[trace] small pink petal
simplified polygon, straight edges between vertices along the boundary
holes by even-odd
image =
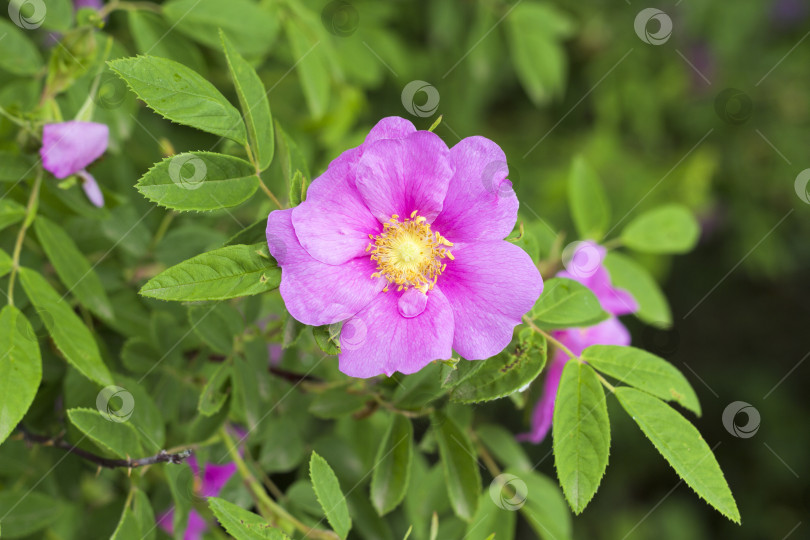
[[[412,288],[403,293],[398,300],[398,311],[403,317],[412,318],[421,314],[424,310],[427,304],[428,298],[426,294],[416,289]]]
[[[79,172],[101,156],[107,149],[109,137],[109,129],[106,125],[92,122],[69,121],[55,124],[47,124],[43,127],[42,144],[40,151],[43,167],[57,178],[62,179]]]
[[[99,208],[104,206],[104,197],[94,177],[85,170],[81,170],[76,174],[83,179],[82,184],[82,188],[92,204]]]

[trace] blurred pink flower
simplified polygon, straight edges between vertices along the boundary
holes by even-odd
[[[98,185],[93,177],[84,169],[101,156],[107,149],[109,137],[109,128],[104,124],[91,122],[69,121],[60,123],[47,124],[43,127],[42,144],[40,152],[44,169],[60,180],[77,173],[82,179],[82,186],[89,200],[96,206],[103,206],[104,202],[103,196]]]
[[[629,292],[612,286],[609,274],[603,263],[606,251],[604,247],[592,242],[583,242],[581,249],[593,250],[598,258],[598,265],[586,272],[579,271],[575,268],[559,272],[556,277],[573,279],[590,288],[598,298],[603,309],[612,315],[609,318],[593,326],[582,328],[575,328],[553,331],[552,336],[564,345],[575,355],[579,356],[590,345],[615,345],[628,346],[631,341],[630,333],[615,316],[634,312],[638,310],[638,304]],[[565,351],[556,350],[546,371],[542,395],[533,412],[530,433],[519,435],[517,439],[538,444],[544,440],[551,426],[556,397],[563,369],[569,358]]]
[[[210,463],[205,464],[201,477],[199,465],[194,455],[186,461],[194,473],[194,494],[201,498],[218,496],[224,486],[237,470],[236,463],[227,463],[223,465],[218,465]],[[189,514],[187,525],[183,535],[184,540],[200,540],[208,527],[206,521],[193,507]],[[174,507],[160,515],[157,520],[160,527],[169,534],[173,534]]]
[[[406,119],[391,117],[379,121],[361,145],[342,153],[310,187],[305,202],[293,209],[272,212],[268,218],[267,235],[269,250],[282,268],[281,294],[291,315],[306,325],[325,325],[345,321],[340,334],[339,369],[347,375],[364,378],[381,374],[414,373],[436,359],[450,359],[453,349],[468,360],[487,359],[509,345],[514,328],[540,295],[544,282],[528,254],[505,239],[516,223],[518,200],[507,177],[506,155],[494,142],[482,137],[468,137],[450,149],[431,131],[419,131]]]

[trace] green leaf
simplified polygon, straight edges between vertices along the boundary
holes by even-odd
[[[526,486],[525,493],[527,494],[524,505],[520,507],[520,511],[538,535],[543,540],[571,540],[572,534],[571,515],[557,484],[545,476],[533,471],[526,472],[510,469],[506,469],[505,474],[513,475],[520,479]]]
[[[350,415],[363,409],[369,401],[370,396],[354,393],[347,393],[345,386],[322,391],[311,403],[308,410],[310,414],[319,418],[328,419],[335,419]]]
[[[644,213],[632,220],[623,230],[620,238],[624,245],[631,249],[649,253],[685,253],[691,250],[697,243],[700,232],[699,226],[693,215],[686,207],[676,204],[668,204]]]
[[[468,521],[472,519],[476,512],[482,487],[480,472],[473,446],[467,435],[459,427],[452,418],[441,411],[436,411],[431,416],[432,432],[438,444],[440,458],[445,478],[448,496],[455,514],[461,518]]]
[[[740,515],[733,497],[720,468],[711,450],[696,428],[676,411],[659,399],[639,390],[627,387],[618,387],[615,392],[618,401],[683,480],[699,495],[722,514],[739,525]]]
[[[2,40],[2,46],[3,54],[0,54],[0,68],[12,74],[22,76],[38,74],[43,65],[43,59],[34,43],[28,38],[23,30],[3,17],[0,21],[0,36],[4,36]]]
[[[204,387],[200,396],[198,403],[198,409],[201,414],[205,416],[212,416],[218,412],[224,404],[228,396],[227,390],[223,390],[223,386],[227,383],[231,373],[231,368],[229,362],[222,362],[213,373]]]
[[[475,428],[478,438],[501,464],[506,468],[519,471],[529,471],[534,468],[533,464],[529,459],[522,447],[516,440],[514,434],[506,428],[496,424],[480,424]]]
[[[133,406],[128,422],[135,428],[145,452],[156,453],[161,450],[165,441],[165,434],[164,419],[151,394],[135,380],[116,374],[115,378],[116,384],[131,394]],[[123,414],[123,400],[119,409],[119,414]]]
[[[467,525],[464,540],[515,539],[515,533],[517,512],[510,509],[497,506],[488,492],[481,493],[477,512],[472,520]]]
[[[98,347],[91,333],[71,308],[39,273],[26,268],[19,268],[20,282],[57,347],[67,360],[71,364],[84,376],[104,386],[113,385],[113,380],[107,367],[103,362]]]
[[[157,57],[169,58],[199,72],[205,69],[205,59],[197,46],[178,32],[174,32],[172,27],[159,15],[145,11],[128,10],[127,14],[130,32],[135,42],[137,52]]]
[[[413,428],[410,420],[406,417],[395,413],[378,449],[372,476],[370,491],[371,502],[379,515],[384,515],[398,506],[404,498],[408,488],[413,457]]]
[[[602,308],[598,299],[589,288],[574,280],[565,278],[552,278],[545,281],[544,290],[530,313],[530,317],[545,328],[561,328],[590,326],[606,319],[608,315]]]
[[[330,95],[330,77],[329,66],[325,58],[317,48],[326,46],[321,41],[321,37],[316,32],[316,27],[308,21],[303,21],[296,17],[289,17],[284,22],[285,32],[290,45],[296,70],[300,79],[303,92],[308,108],[313,117],[320,118],[325,114],[328,108]]]
[[[0,277],[4,276],[10,272],[13,265],[13,261],[9,255],[4,251],[0,248]]]
[[[577,157],[573,162],[569,178],[568,187],[569,204],[573,220],[580,238],[598,241],[603,237],[609,225],[610,219],[610,209],[607,197],[595,170],[581,157]]]
[[[313,335],[319,348],[328,355],[336,355],[340,353],[339,337],[340,333],[339,325],[332,324],[334,325],[326,325],[317,327],[313,327]]]
[[[319,503],[325,514],[328,522],[341,539],[345,539],[351,529],[352,525],[346,500],[341,490],[338,479],[333,470],[321,456],[313,451],[310,462],[310,475],[313,487]]]
[[[15,201],[8,198],[0,199],[0,230],[5,228],[22,220],[26,213],[25,207]]]
[[[248,56],[259,55],[267,51],[273,44],[279,28],[279,17],[267,8],[249,0],[229,0],[225,2],[218,0],[172,0],[162,5],[163,13],[176,29],[198,42],[215,49],[221,47],[217,30],[221,28],[240,53]]]
[[[23,314],[15,306],[7,305],[0,310],[0,360],[0,396],[4,396],[0,403],[0,445],[4,441],[22,419],[34,400],[42,377],[42,365],[39,347],[32,327]]]
[[[525,330],[520,333],[518,338],[503,351],[488,360],[462,361],[451,373],[444,385],[452,387],[450,397],[452,401],[464,403],[473,403],[493,400],[507,396],[526,386],[538,376],[545,365],[547,353],[545,338],[529,330]]]
[[[76,245],[71,237],[62,228],[42,216],[38,216],[34,222],[34,228],[41,245],[65,287],[84,305],[95,314],[104,319],[111,319],[113,315],[112,307],[100,279]]]
[[[0,182],[12,182],[16,183],[24,178],[28,175],[32,174],[34,170],[33,163],[28,155],[8,151],[0,150]]]
[[[169,157],[157,163],[142,176],[136,186],[139,192],[151,201],[167,208],[182,211],[207,211],[236,206],[249,199],[258,188],[259,180],[252,165],[244,160],[227,155],[208,152],[188,152]]]
[[[111,420],[101,414],[98,410],[82,408],[74,408],[67,411],[68,417],[73,425],[97,445],[122,459],[130,458],[135,459],[143,455],[137,431],[126,421]]]
[[[586,348],[580,357],[597,370],[603,373],[664,400],[676,402],[700,416],[701,409],[697,396],[688,381],[678,369],[664,359],[643,350],[632,347],[607,345],[596,345]]]
[[[113,60],[109,62],[110,68],[123,78],[140,99],[156,112],[169,120],[220,136],[229,138],[243,145],[247,144],[245,126],[239,113],[213,85],[195,71],[175,61],[151,56],[138,56]]]
[[[561,41],[571,33],[571,26],[568,18],[562,13],[551,5],[529,2],[515,5],[506,21],[506,29],[512,62],[518,78],[529,97],[537,106],[549,101],[553,96],[561,94],[564,87],[567,70],[566,57]]]
[[[235,234],[224,243],[224,246],[242,244],[254,244],[268,241],[266,235],[267,222],[267,218],[261,218]]]
[[[268,253],[266,243],[253,245],[234,245],[221,248],[199,255],[167,269],[147,282],[139,292],[145,296],[164,300],[187,301],[222,300],[242,296],[254,295],[277,288],[280,282],[280,270]]]
[[[283,540],[287,538],[282,532],[274,528],[261,517],[249,511],[218,497],[208,497],[208,504],[218,521],[229,534],[238,540],[268,539],[273,540]]]
[[[289,200],[290,206],[296,206],[305,200],[309,183],[304,177],[300,170],[297,169],[290,181],[289,192]]]
[[[134,514],[127,504],[124,509],[116,528],[110,538],[110,540],[139,540],[141,536],[140,526]]]
[[[671,311],[667,300],[657,283],[645,268],[641,266],[630,258],[617,252],[611,251],[606,255],[604,263],[609,272],[614,285],[630,292],[639,305],[639,309],[635,314],[640,320],[659,327],[670,327],[672,323]]]
[[[595,372],[587,364],[569,360],[563,371],[555,404],[552,425],[555,463],[561,486],[570,505],[576,514],[581,513],[595,494],[607,466],[610,446],[610,427],[604,392]]]
[[[201,340],[215,352],[228,356],[233,350],[235,337],[243,332],[244,326],[240,313],[232,306],[224,302],[215,304],[195,305],[190,307],[188,313],[191,327]]]
[[[220,36],[232,79],[234,83],[247,128],[248,139],[260,171],[267,169],[273,159],[274,147],[274,130],[272,117],[266,90],[254,68],[240,55],[220,27]]]
[[[132,504],[132,511],[138,524],[140,533],[139,540],[153,540],[156,534],[154,510],[148,497],[144,492],[137,488],[133,488],[134,496]]]
[[[276,142],[280,159],[282,171],[286,179],[291,182],[296,172],[301,171],[304,181],[309,182],[311,178],[305,157],[293,139],[287,134],[276,120],[275,123]]]
[[[26,537],[49,526],[58,520],[65,507],[60,500],[39,492],[32,492],[28,489],[13,490],[8,488],[0,492],[0,517],[2,517],[2,539]]]
[[[233,358],[233,367],[232,378],[235,403],[240,404],[244,415],[243,423],[249,433],[255,430],[264,415],[261,406],[261,398],[259,394],[259,384],[256,366],[247,361],[241,354]],[[262,351],[266,355],[267,349],[265,345],[259,344]],[[266,356],[264,356],[264,362],[260,369],[266,369]]]

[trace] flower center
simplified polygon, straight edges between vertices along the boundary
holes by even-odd
[[[366,249],[371,252],[371,259],[377,262],[377,271],[370,277],[383,277],[389,282],[382,292],[387,292],[390,284],[396,285],[398,291],[406,290],[410,287],[416,288],[424,292],[433,288],[439,275],[445,270],[446,264],[441,261],[446,258],[455,259],[447,248],[454,245],[437,232],[432,231],[425,218],[415,211],[403,221],[399,221],[399,216],[394,213],[389,221],[383,224],[383,232],[379,235],[368,235],[372,241]]]

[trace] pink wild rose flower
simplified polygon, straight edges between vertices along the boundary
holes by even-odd
[[[540,295],[544,283],[532,260],[522,249],[504,240],[516,223],[518,201],[507,177],[506,156],[494,142],[480,136],[465,138],[450,150],[434,132],[416,130],[410,122],[397,116],[382,119],[368,134],[363,144],[341,154],[309,188],[306,201],[292,209],[274,211],[269,215],[266,233],[270,252],[282,269],[280,292],[291,315],[302,323],[317,326],[345,321],[340,334],[339,370],[350,376],[365,378],[382,374],[413,373],[435,360],[451,358],[452,349],[468,360],[487,359],[504,349],[511,340],[513,330]]]
[[[89,200],[97,207],[103,206],[104,200],[100,189],[94,177],[84,169],[101,156],[107,149],[109,137],[109,127],[103,124],[93,122],[69,121],[59,123],[47,124],[43,127],[42,142],[40,153],[44,169],[60,180],[75,174],[82,178],[82,187]]]
[[[631,339],[630,333],[616,316],[632,313],[638,310],[638,304],[629,292],[613,286],[608,272],[603,263],[606,252],[605,248],[593,242],[588,241],[578,243],[566,269],[558,273],[557,277],[573,279],[588,287],[595,294],[604,310],[610,314],[609,318],[593,326],[582,328],[573,328],[554,331],[552,335],[564,345],[575,355],[579,356],[590,345],[630,345]],[[558,349],[554,353],[550,364],[546,371],[542,395],[533,412],[531,432],[519,436],[518,439],[538,444],[544,440],[551,426],[556,397],[563,369],[569,358],[565,352]]]

